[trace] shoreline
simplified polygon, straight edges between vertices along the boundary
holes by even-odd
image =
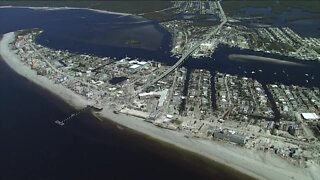
[[[304,169],[295,167],[281,159],[269,153],[265,153],[258,151],[253,151],[228,144],[224,144],[210,140],[203,140],[192,138],[187,138],[181,133],[157,127],[138,118],[131,117],[121,114],[114,114],[112,110],[104,108],[102,112],[94,114],[100,117],[105,118],[115,123],[126,127],[160,141],[199,155],[213,161],[227,166],[238,171],[258,179],[316,179],[320,176],[316,174],[319,172],[319,167],[312,166],[309,168]],[[13,39],[15,33],[7,33],[2,37],[0,44],[0,53],[3,60],[13,71],[39,86],[40,86],[49,91],[74,107],[79,109],[91,103],[79,95],[61,85],[55,84],[45,77],[37,75],[35,71],[24,65],[14,53],[9,49],[8,45]]]
[[[114,12],[105,10],[101,10],[90,8],[84,8],[78,7],[80,8],[68,7],[40,7],[24,6],[0,6],[0,8],[25,8],[35,10],[43,10],[47,11],[58,10],[76,10],[78,9],[83,10],[87,10],[100,13],[106,14],[110,14],[126,16],[136,16],[133,14],[126,13]]]

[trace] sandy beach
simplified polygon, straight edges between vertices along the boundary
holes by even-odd
[[[48,79],[46,77],[37,75],[35,71],[31,70],[31,68],[23,64],[19,59],[14,53],[10,52],[8,45],[13,39],[14,35],[14,33],[9,33],[4,35],[2,41],[1,39],[0,48],[0,52],[1,56],[9,66],[11,68],[18,74],[24,77],[37,85],[42,87],[47,90],[51,92],[55,95],[60,97],[61,98],[69,104],[72,105],[77,108],[81,108],[86,106],[87,105],[92,103],[90,102],[89,102],[84,98],[61,85],[57,84],[56,84]]]
[[[209,140],[204,140],[192,138],[187,138],[181,133],[157,127],[140,119],[131,117],[121,114],[114,114],[111,110],[106,107],[105,106],[103,111],[95,115],[97,115],[134,130],[149,136],[153,138],[192,152],[196,153],[207,158],[228,166],[255,178],[260,179],[293,179],[302,180],[320,179],[320,167],[315,165],[310,165],[309,168],[297,168],[281,159],[273,154],[250,150],[228,144],[226,144]],[[77,108],[80,108],[92,103],[68,89],[61,85],[56,84],[45,77],[37,75],[35,71],[24,65],[20,60],[9,48],[8,44],[14,40],[14,33],[6,33],[3,37],[0,43],[0,54],[3,59],[15,72],[36,84],[46,89],[59,97],[69,104]]]

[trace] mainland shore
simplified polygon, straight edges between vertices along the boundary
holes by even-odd
[[[114,114],[110,108],[104,107],[103,111],[94,115],[96,115],[105,118],[121,125],[149,136],[153,138],[170,144],[188,151],[190,151],[205,157],[216,162],[220,163],[258,179],[300,179],[308,180],[315,179],[320,179],[320,170],[319,166],[310,164],[308,168],[299,168],[292,165],[272,154],[246,149],[240,147],[213,141],[214,140],[204,140],[193,138],[186,138],[183,134],[178,132],[160,128],[146,122],[141,119],[121,114]],[[79,109],[84,107],[93,103],[63,86],[55,83],[43,76],[38,75],[29,67],[23,64],[15,53],[10,50],[9,45],[10,42],[14,41],[14,33],[11,32],[4,35],[0,42],[0,54],[5,63],[18,74],[24,77],[35,84],[44,88],[62,99],[67,103]]]

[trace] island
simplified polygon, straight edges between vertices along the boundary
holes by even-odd
[[[92,55],[72,53],[64,50],[54,50],[37,43],[36,38],[42,33],[42,29],[28,29],[4,34],[0,43],[0,54],[3,60],[17,73],[67,102],[79,111],[63,119],[54,121],[56,126],[67,126],[72,124],[71,119],[84,111],[91,110],[93,114],[103,120],[109,120],[169,144],[200,155],[225,165],[257,179],[320,179],[320,142],[311,129],[320,127],[319,120],[320,92],[318,87],[307,88],[302,86],[277,83],[271,84],[260,83],[257,79],[219,71],[212,72],[205,68],[189,69],[181,65],[190,58],[210,57],[221,44],[244,49],[249,49],[299,58],[302,62],[319,60],[317,53],[319,39],[307,38],[300,42],[301,38],[289,28],[258,28],[254,35],[246,27],[233,25],[224,12],[219,1],[209,2],[208,9],[202,13],[210,13],[221,19],[213,26],[200,28],[187,21],[173,21],[160,24],[173,34],[171,55],[181,58],[172,66],[149,59],[129,58],[99,57]],[[277,59],[247,55],[236,54],[228,56],[231,61],[256,61],[271,62],[275,64],[283,63],[291,66],[306,67],[303,63],[289,62]],[[273,49],[271,39],[277,39],[282,43],[293,44],[285,49]],[[260,32],[264,42],[247,40],[246,36],[256,37]],[[180,2],[176,2],[175,10],[187,11],[179,9]],[[133,40],[129,40],[129,44],[140,43]],[[310,75],[310,80],[316,78]],[[259,73],[253,71],[249,74]]]

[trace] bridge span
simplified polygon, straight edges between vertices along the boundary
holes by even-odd
[[[184,62],[192,53],[193,52],[199,47],[201,43],[199,42],[195,45],[186,53],[172,66],[159,76],[155,79],[148,83],[144,86],[145,88],[150,86],[151,85],[155,83],[169,74],[174,70],[182,65]]]
[[[148,87],[160,80],[169,74],[174,70],[182,65],[184,62],[202,43],[207,41],[214,35],[218,32],[227,21],[226,15],[225,14],[223,10],[221,4],[220,6],[220,1],[217,1],[217,3],[221,13],[222,21],[218,26],[218,27],[209,32],[205,39],[204,39],[201,41],[199,41],[193,46],[185,53],[182,56],[175,64],[159,76],[150,82],[146,84],[142,90],[143,90]]]

